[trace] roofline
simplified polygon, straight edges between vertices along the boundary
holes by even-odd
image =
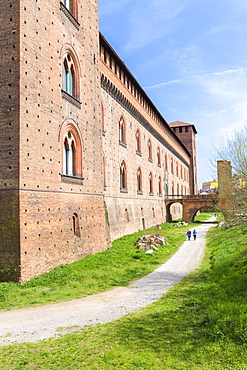
[[[194,124],[187,123],[180,121],[175,121],[170,123],[169,122],[170,127],[176,127],[174,128],[178,127],[182,127],[185,126],[189,127],[188,126],[192,127],[196,135],[197,133],[197,131],[194,125]],[[171,126],[173,124],[174,124],[177,123],[179,124]]]
[[[103,35],[100,31],[99,33],[100,45],[103,44],[106,46],[111,53],[118,61],[122,69],[139,90],[144,97],[158,116],[161,120],[163,124],[168,130],[171,134],[178,142],[181,146],[185,150],[189,157],[191,157],[190,153],[186,147],[174,132],[171,128],[168,123],[149,97],[145,91],[125,64]]]

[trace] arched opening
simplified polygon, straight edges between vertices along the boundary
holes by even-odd
[[[174,220],[183,216],[183,206],[181,202],[177,201],[173,200],[175,201],[173,201],[166,203],[166,222],[171,222]]]
[[[80,237],[80,233],[79,218],[77,214],[78,213],[74,213],[72,218],[73,222],[73,232],[75,237]]]

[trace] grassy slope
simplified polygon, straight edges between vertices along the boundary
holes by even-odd
[[[132,281],[149,273],[170,258],[186,238],[185,233],[189,226],[176,228],[171,224],[163,224],[161,231],[155,227],[129,235],[123,237],[113,242],[113,247],[103,252],[94,255],[90,255],[83,259],[72,264],[64,265],[54,269],[48,273],[33,279],[26,283],[21,285],[16,283],[0,283],[0,309],[8,309],[52,303],[64,301],[82,297],[104,291],[117,286],[125,286]],[[163,235],[169,244],[159,248],[159,251],[149,255],[137,250],[135,243],[140,235],[147,234],[158,234]]]
[[[158,370],[162,369],[179,370],[194,369],[213,370],[233,369],[238,370],[247,369],[247,304],[246,292],[247,286],[247,225],[241,225],[225,231],[221,229],[214,229],[210,231],[209,242],[203,265],[200,272],[192,274],[170,290],[168,294],[157,302],[131,315],[126,316],[116,322],[85,330],[77,334],[70,334],[58,339],[52,339],[36,344],[28,344],[16,345],[0,349],[1,364],[0,369],[45,369],[147,369]]]

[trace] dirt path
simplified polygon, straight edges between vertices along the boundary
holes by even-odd
[[[214,225],[209,223],[198,226],[196,228],[198,232],[196,241],[193,240],[184,242],[178,251],[164,264],[152,273],[132,283],[127,287],[118,287],[102,293],[91,296],[62,303],[45,305],[38,307],[26,308],[0,312],[0,346],[3,346],[15,343],[30,342],[34,342],[48,338],[61,335],[79,330],[86,326],[93,326],[113,321],[125,315],[148,305],[162,297],[166,291],[194,269],[199,267],[204,253],[205,241],[205,237],[208,229]]]

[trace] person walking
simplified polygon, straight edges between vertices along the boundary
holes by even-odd
[[[191,236],[191,230],[188,230],[187,233],[188,240],[190,240]]]
[[[193,233],[194,240],[196,240],[197,232],[194,228]]]

